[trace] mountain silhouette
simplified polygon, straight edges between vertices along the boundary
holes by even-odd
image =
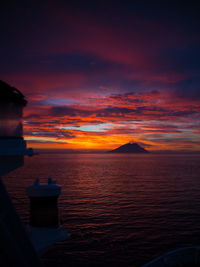
[[[148,151],[136,143],[129,143],[125,144],[111,151],[108,152],[110,153],[148,153]]]

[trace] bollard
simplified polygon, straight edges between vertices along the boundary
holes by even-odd
[[[35,227],[58,228],[59,226],[59,221],[58,202],[58,198],[61,193],[61,186],[57,185],[55,181],[54,181],[50,178],[48,178],[48,183],[46,184],[40,184],[40,180],[41,179],[37,178],[34,183],[34,184],[27,187],[27,195],[29,196],[30,200],[30,226]]]

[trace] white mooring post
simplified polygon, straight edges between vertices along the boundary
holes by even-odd
[[[54,181],[50,178],[48,178],[48,183],[42,184],[41,185],[40,180],[41,179],[37,178],[34,183],[34,184],[27,187],[27,194],[30,200],[30,225],[33,227],[40,227],[57,228],[59,225],[58,199],[58,198],[61,193],[61,186],[57,185],[55,181]]]
[[[43,254],[48,248],[56,242],[65,239],[69,235],[63,231],[61,226],[59,222],[58,198],[61,193],[61,186],[57,185],[56,182],[49,178],[47,183],[40,183],[40,179],[37,178],[34,183],[34,184],[27,187],[27,194],[30,200],[30,223],[29,232],[35,248],[39,254]]]

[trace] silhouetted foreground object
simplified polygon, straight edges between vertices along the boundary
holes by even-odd
[[[57,185],[55,180],[54,182],[51,178],[48,178],[48,183],[40,183],[41,179],[37,178],[34,183],[26,188],[28,196],[30,200],[30,221],[29,234],[31,238],[33,244],[35,248],[39,255],[41,255],[47,251],[49,247],[53,245],[55,242],[60,241],[65,239],[70,235],[63,231],[59,221],[58,198],[61,193],[61,186]]]
[[[23,138],[22,121],[22,114],[23,108],[27,103],[20,91],[10,86],[2,81],[0,81],[0,200],[1,198],[0,205],[0,266],[13,266],[28,267],[41,266],[40,261],[26,230],[19,217],[11,200],[4,184],[1,176],[6,174],[24,165],[24,155],[29,154],[29,151],[26,147],[26,143]]]
[[[24,97],[22,93],[17,89],[0,80],[0,175],[3,175],[23,165],[24,158],[22,157],[25,155],[32,155],[34,150],[26,148],[26,143],[23,138],[23,122],[22,118],[23,114],[23,108],[26,106],[27,102]]]
[[[0,80],[0,137],[3,138],[21,138],[23,135],[22,119],[23,107],[26,106],[27,102],[24,98],[23,94],[17,89]]]
[[[58,198],[61,193],[61,186],[57,185],[55,181],[54,181],[50,178],[48,178],[48,184],[41,184],[39,179],[37,178],[34,183],[34,184],[27,187],[27,193],[30,199],[30,225],[34,227],[55,227],[55,228],[59,227],[58,206]]]
[[[125,144],[111,151],[108,152],[110,153],[148,153],[148,151],[143,148],[136,143],[128,143],[126,144]]]
[[[0,266],[40,267],[41,263],[38,256],[45,252],[48,248],[56,242],[64,239],[68,236],[66,232],[64,232],[59,224],[58,215],[57,199],[62,189],[51,180],[50,179],[48,185],[44,186],[38,184],[30,187],[29,192],[32,198],[31,202],[32,208],[32,214],[31,226],[26,229],[20,219],[11,200],[4,184],[3,183],[1,176],[6,174],[24,165],[24,155],[33,155],[33,149],[26,149],[26,142],[23,138],[23,120],[22,122],[23,109],[27,102],[24,98],[23,94],[17,89],[8,85],[4,82],[0,80],[0,201]]]

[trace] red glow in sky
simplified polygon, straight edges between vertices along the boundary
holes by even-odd
[[[180,6],[175,3],[155,5],[151,4],[143,5],[137,1],[131,4],[115,1],[96,3],[88,2],[72,4],[62,1],[44,1],[38,5],[33,2],[26,5],[19,3],[10,7],[6,7],[1,18],[3,27],[2,34],[1,65],[0,69],[1,79],[20,89],[28,99],[29,103],[25,110],[24,117],[24,134],[30,145],[39,148],[100,149],[111,149],[126,142],[133,140],[141,144],[149,150],[200,150],[200,90],[199,86],[200,78],[200,54],[199,15],[195,6]]]

